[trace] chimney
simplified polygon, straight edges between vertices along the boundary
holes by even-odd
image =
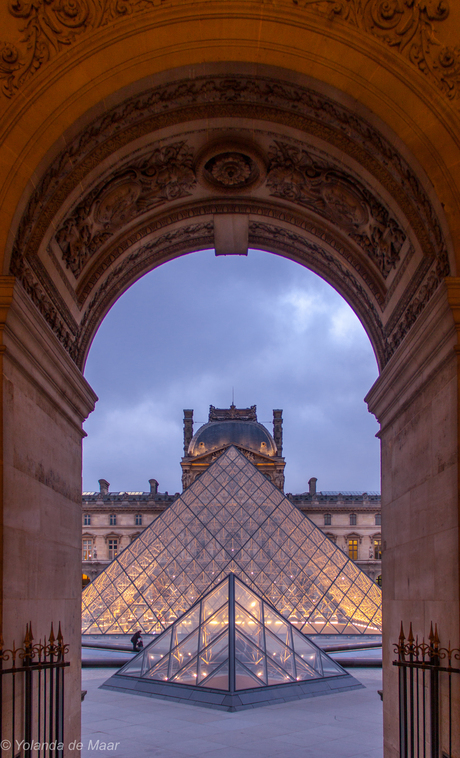
[[[101,479],[97,481],[99,481],[100,489],[100,494],[104,495],[108,495],[109,487],[110,485],[108,481],[104,479]]]
[[[183,422],[184,426],[184,455],[186,456],[188,452],[188,448],[193,436],[193,410],[187,409],[189,410],[184,409],[184,418]]]
[[[278,456],[282,457],[283,439],[283,431],[282,427],[283,423],[282,414],[282,410],[278,409],[273,411],[273,435],[275,443],[277,448],[277,452]]]
[[[316,495],[316,488],[317,478],[315,477],[311,477],[308,483],[309,485],[309,493],[312,497]]]
[[[150,493],[153,494],[157,494],[158,490],[159,483],[158,482],[156,479],[150,479],[149,481],[150,489]]]

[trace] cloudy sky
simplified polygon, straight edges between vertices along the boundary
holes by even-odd
[[[145,276],[120,298],[102,323],[91,349],[84,374],[100,398],[85,426],[83,489],[97,490],[100,477],[109,480],[111,490],[148,491],[148,478],[157,478],[160,491],[174,493],[181,490],[180,460],[183,448],[183,408],[194,408],[195,430],[208,419],[209,405],[229,407],[233,392],[238,408],[257,404],[258,419],[272,430],[272,408],[283,408],[286,492],[304,492],[312,475],[318,478],[318,489],[380,491],[378,425],[362,400],[377,377],[376,360],[364,329],[345,301],[326,283],[306,269],[279,256],[252,250],[247,257],[217,257],[209,250],[178,258]]]

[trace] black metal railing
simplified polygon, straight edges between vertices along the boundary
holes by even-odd
[[[34,643],[31,624],[27,624],[22,647],[16,648],[14,641],[11,648],[5,649],[1,638],[0,661],[0,739],[2,754],[6,758],[17,758],[17,756],[45,758],[62,758],[64,751],[64,669],[71,664],[64,659],[69,647],[64,642],[60,626],[56,638],[52,626],[48,639]]]
[[[441,758],[441,742],[443,746],[442,758],[452,758],[452,715],[453,705],[452,676],[460,673],[460,668],[453,667],[452,662],[460,660],[460,649],[452,649],[449,642],[448,647],[441,647],[437,627],[431,627],[427,643],[423,637],[421,643],[413,634],[412,623],[406,639],[402,623],[400,635],[394,651],[398,654],[398,659],[392,663],[399,668],[399,728],[400,758]]]

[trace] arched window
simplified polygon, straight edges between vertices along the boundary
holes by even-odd
[[[353,526],[357,524],[357,517],[355,513],[351,513],[349,517],[349,524]]]
[[[136,514],[135,519],[135,525],[137,526],[141,526],[142,524],[142,514]]]
[[[373,538],[374,555],[374,559],[377,560],[381,560],[382,551],[381,544],[381,536],[377,536]]]
[[[375,525],[381,525],[381,515],[382,514],[379,513],[375,514]]]
[[[358,539],[356,538],[351,538],[349,539],[348,540],[348,552],[349,558],[353,560],[357,560],[358,558]]]
[[[110,526],[115,526],[117,522],[117,519],[116,514],[110,514],[109,521]]]
[[[85,538],[82,542],[82,557],[83,561],[92,560],[92,555],[93,543],[92,539]]]
[[[327,526],[331,525],[332,521],[332,517],[330,513],[326,513],[325,515],[324,513],[324,525]]]
[[[89,514],[84,514],[84,525],[87,526],[91,525],[91,515]]]

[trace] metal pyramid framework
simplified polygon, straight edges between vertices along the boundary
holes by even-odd
[[[105,569],[83,592],[82,633],[128,633],[138,629],[146,633],[160,633],[175,621],[201,597],[231,572],[258,593],[291,623],[305,634],[329,633],[362,634],[381,633],[381,590],[337,547],[234,447],[230,447]]]
[[[357,681],[287,621],[270,605],[231,573],[219,585],[208,593],[133,659],[104,684],[104,688],[127,690],[136,694],[168,698],[235,711],[244,708],[341,691],[361,686]]]

